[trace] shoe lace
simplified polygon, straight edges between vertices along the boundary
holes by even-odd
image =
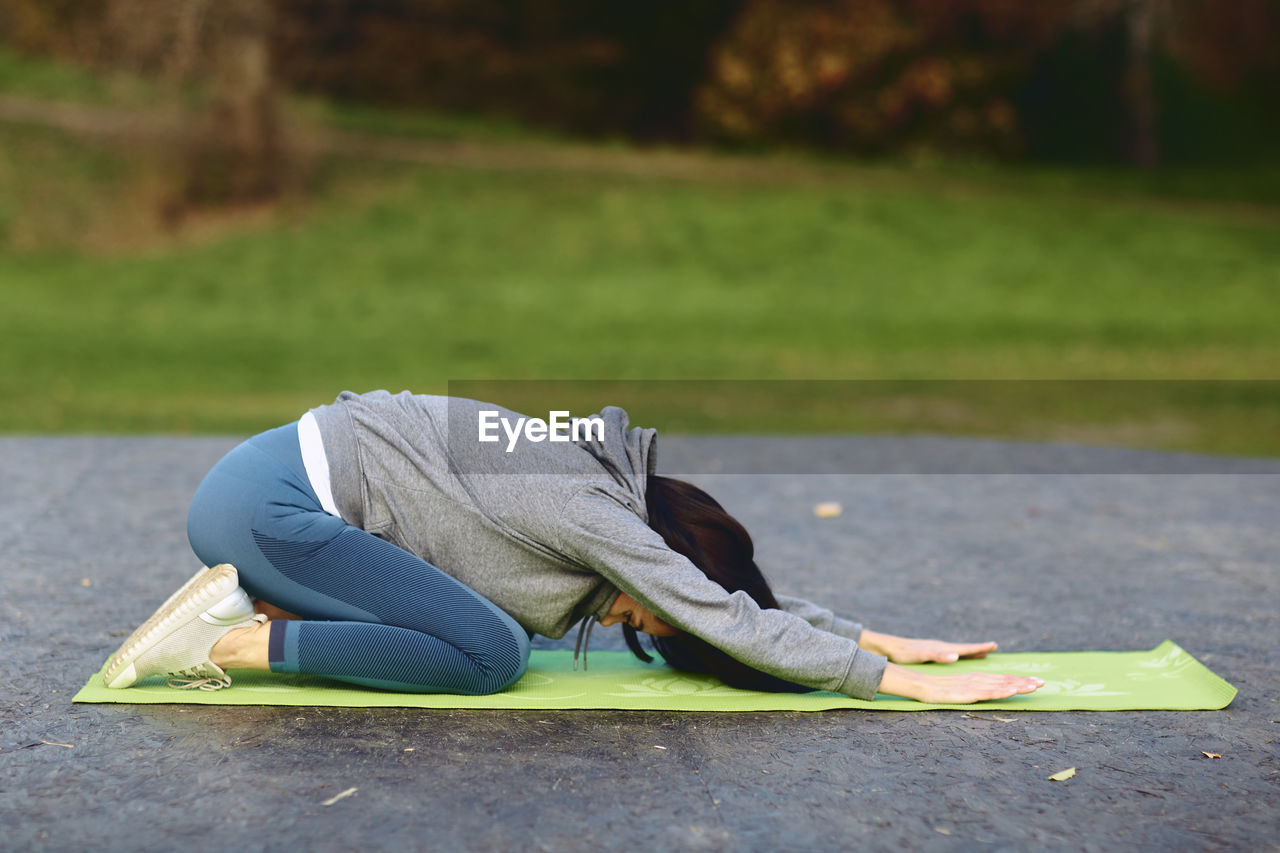
[[[231,678],[224,674],[220,676],[207,676],[197,669],[190,669],[175,673],[167,679],[167,685],[172,688],[179,689],[197,689],[205,691],[215,691],[231,685]]]
[[[207,676],[198,676],[193,672],[179,672],[178,676],[171,676],[166,683],[173,688],[180,690],[220,690],[227,686],[232,685],[232,680],[225,675],[220,678],[207,678]]]

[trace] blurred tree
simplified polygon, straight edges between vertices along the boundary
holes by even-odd
[[[1121,34],[1116,93],[1122,117],[1118,131],[1122,139],[1120,153],[1123,158],[1140,167],[1151,167],[1157,164],[1160,149],[1156,122],[1158,107],[1153,68],[1156,50],[1167,28],[1171,7],[1179,0],[1077,0],[1073,16],[1067,21],[1077,28],[1094,33],[1114,28]]]
[[[70,56],[81,61],[90,61],[93,50],[75,50],[79,42],[96,40],[94,29],[102,18],[103,0],[0,0],[0,41],[29,52]]]
[[[1056,159],[1122,160],[1143,167],[1155,165],[1170,146],[1184,157],[1196,148],[1222,156],[1233,147],[1214,142],[1225,135],[1229,102],[1250,106],[1233,112],[1237,153],[1274,122],[1280,78],[1275,40],[1280,31],[1280,0],[1243,0],[1229,4],[1207,0],[1076,0],[1056,4],[983,0],[751,0],[713,51],[709,74],[698,95],[698,118],[710,137],[733,142],[768,143],[786,139],[869,153],[916,149],[1010,153]],[[1212,102],[1218,110],[1189,106]],[[1181,123],[1169,121],[1165,114],[1182,116]]]
[[[911,146],[1012,152],[1018,146],[1018,120],[1008,95],[1011,81],[1060,26],[1062,6],[1001,0],[805,0],[752,0],[714,51],[710,75],[699,94],[699,113],[705,130],[717,138],[742,141],[801,138],[870,154]]]
[[[622,134],[635,139],[704,139],[766,145],[784,141],[867,153],[932,149],[1080,161],[1125,161],[1141,165],[1263,151],[1280,115],[1280,0],[1065,0],[1055,3],[993,0],[658,0],[222,0],[0,0],[0,38],[22,47],[205,82],[212,93],[201,129],[224,136],[227,151],[192,146],[208,168],[188,185],[193,198],[254,197],[269,193],[283,157],[273,91],[282,85],[355,100],[505,116],[587,134]]]
[[[189,201],[199,203],[259,200],[275,196],[281,188],[284,163],[278,100],[272,75],[271,48],[273,5],[262,0],[185,0],[174,34],[176,44],[194,47],[203,35],[208,47],[205,78],[208,84],[208,100],[200,115],[188,126],[184,196]],[[112,0],[116,2],[137,2],[133,0]]]
[[[1159,156],[1159,147],[1156,132],[1156,97],[1153,81],[1153,44],[1156,27],[1163,22],[1168,0],[1126,0],[1122,13],[1126,21],[1128,33],[1128,58],[1123,90],[1129,105],[1130,133],[1129,159],[1133,164],[1148,168],[1155,165]]]
[[[21,48],[66,55],[86,64],[129,70],[175,86],[174,102],[197,104],[184,120],[181,135],[182,172],[170,207],[176,212],[186,205],[257,200],[273,196],[280,190],[284,160],[276,85],[272,69],[273,3],[257,0],[0,0],[0,23],[10,23],[6,35]]]
[[[744,0],[609,2],[594,0],[282,0],[277,6],[280,24],[276,43],[282,76],[304,89],[351,99],[505,115],[536,124],[595,134],[622,133],[635,138],[678,138],[690,135],[693,93],[704,76],[708,48],[732,21]]]
[[[1241,157],[1274,158],[1280,118],[1280,0],[1176,0],[1165,35],[1164,54],[1157,63],[1157,83],[1161,96],[1159,134],[1165,154],[1182,160],[1212,158],[1239,161]]]

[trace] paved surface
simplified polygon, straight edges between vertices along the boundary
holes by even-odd
[[[1279,635],[1280,466],[1063,447],[894,439],[663,439],[664,471],[691,472],[753,531],[761,564],[780,590],[819,599],[884,631],[999,640],[1005,650],[1147,648],[1171,637],[1240,688],[1227,711],[1021,714],[1012,723],[958,712],[778,714],[507,712],[149,706],[73,706],[69,699],[102,660],[197,565],[184,540],[184,509],[202,474],[235,442],[222,439],[0,439],[0,847],[11,850],[229,848],[242,849],[707,849],[1272,849],[1280,844],[1280,669],[1273,647]],[[835,499],[846,508],[838,519],[817,519],[812,504]],[[597,631],[592,647],[622,647],[617,629]],[[1048,774],[1073,765],[1079,773],[1067,783],[1048,782]]]

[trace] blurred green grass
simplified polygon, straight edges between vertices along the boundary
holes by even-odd
[[[108,87],[101,76],[90,73],[73,65],[40,58],[21,55],[5,45],[0,45],[0,91],[9,94],[18,94],[70,100],[90,100],[97,101],[103,98]]]
[[[136,226],[159,201],[164,169],[125,150],[95,146],[50,130],[0,124],[0,432],[185,432],[246,434],[293,418],[345,388],[442,392],[459,379],[1271,379],[1280,359],[1280,208],[1251,195],[1246,206],[1194,200],[1186,182],[1171,196],[1097,173],[1071,179],[995,167],[837,166],[823,182],[696,180],[528,169],[447,169],[334,157],[316,165],[314,195],[262,212],[233,212],[174,234]],[[1152,402],[1145,418],[1064,406],[1051,423],[1016,397],[990,404],[981,418],[956,418],[948,406],[883,403],[884,416],[850,422],[836,409],[740,410],[712,420],[689,418],[687,401],[644,401],[650,423],[697,430],[834,431],[847,428],[1044,437],[1227,453],[1280,455],[1280,400],[1260,395],[1176,395]],[[376,114],[361,113],[360,128],[382,131]],[[69,96],[55,77],[42,92]]]
[[[0,94],[27,96],[69,102],[108,104],[120,107],[145,105],[166,94],[172,94],[172,87],[165,87],[136,74],[119,71],[93,71],[70,63],[21,54],[0,43]]]

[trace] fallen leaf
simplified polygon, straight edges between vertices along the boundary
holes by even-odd
[[[90,578],[81,578],[80,585],[84,587],[89,587],[93,584]]]
[[[1221,754],[1212,752],[1202,751],[1202,755],[1208,758],[1213,759],[1219,759],[1223,756]]]
[[[948,836],[951,835],[951,830],[946,828],[940,827],[935,827],[935,832]]]
[[[814,511],[815,515],[820,518],[834,518],[842,515],[842,505],[838,502],[824,502],[814,505]]]
[[[358,791],[358,787],[351,787],[321,803],[322,806],[330,806],[342,799],[351,795]]]
[[[1047,777],[1051,781],[1064,781],[1073,777],[1076,773],[1076,767],[1070,767]]]
[[[45,745],[55,746],[69,748],[74,748],[74,745],[41,740],[40,741],[29,743],[18,747],[18,749],[27,749]]]
[[[992,715],[993,716],[987,716],[966,712],[963,716],[967,718],[1009,723],[1007,722],[1017,722],[1016,718],[1009,718]]]

